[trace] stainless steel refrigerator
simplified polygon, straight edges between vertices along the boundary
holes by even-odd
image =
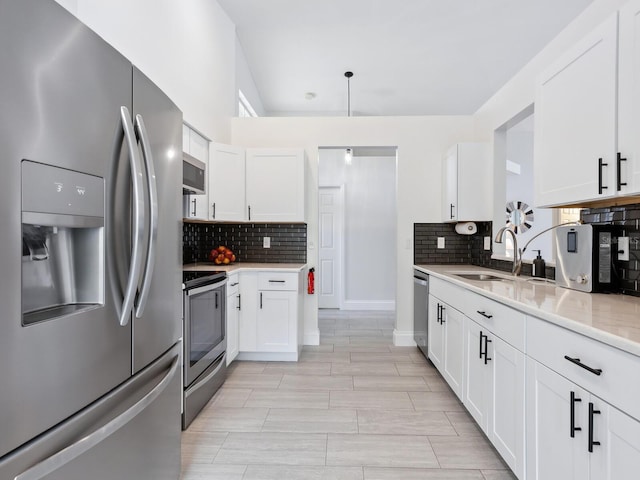
[[[181,201],[181,113],[169,98],[125,58],[53,0],[0,0],[0,479],[27,480],[178,479],[180,466]]]

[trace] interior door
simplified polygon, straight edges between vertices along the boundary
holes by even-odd
[[[133,372],[137,372],[170,348],[181,337],[182,299],[182,264],[180,243],[181,221],[181,177],[182,167],[180,158],[182,135],[182,113],[169,98],[138,70],[133,68],[133,102],[134,114],[142,116],[150,144],[157,186],[157,230],[153,244],[154,258],[145,257],[146,261],[153,262],[152,275],[149,279],[149,294],[141,317],[135,312],[133,322]],[[139,298],[144,286],[141,282],[139,286]],[[151,234],[147,231],[147,241]],[[136,311],[141,306],[137,302]]]
[[[319,261],[318,304],[319,308],[334,309],[341,309],[342,289],[342,268],[341,263],[343,239],[343,216],[344,194],[343,187],[319,187]]]

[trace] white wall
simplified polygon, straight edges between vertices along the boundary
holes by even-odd
[[[258,116],[265,116],[265,110],[259,93],[256,86],[241,45],[238,38],[236,36],[236,85],[237,83],[236,96],[238,88],[242,91],[246,99],[247,99]],[[236,108],[236,115],[237,117],[237,106]]]
[[[344,309],[394,310],[395,306],[396,278],[396,157],[370,157],[354,156],[351,165],[345,165],[345,148],[340,149],[322,149],[319,153],[319,186],[345,186],[344,223],[344,292]]]
[[[216,1],[210,0],[57,0],[64,6],[112,45],[155,82],[178,106],[183,112],[184,120],[213,141],[230,143],[230,118],[237,114],[236,59],[236,38],[235,27]]]
[[[507,159],[520,165],[520,175],[509,172],[506,175],[506,201],[522,201],[532,207],[534,198],[533,169],[533,149],[534,133],[530,131],[507,130]],[[551,209],[539,208],[534,208],[534,219],[531,230],[517,234],[520,249],[535,235],[552,225],[553,213]],[[548,234],[539,237],[532,241],[523,256],[526,259],[533,259],[537,255],[532,250],[537,249],[541,250],[541,256],[548,261],[552,260],[553,253],[552,248],[552,235]]]
[[[430,117],[370,117],[238,118],[232,119],[232,144],[248,147],[282,147],[305,148],[309,161],[310,172],[307,193],[307,201],[309,206],[307,259],[310,266],[317,266],[318,255],[315,247],[318,243],[318,148],[337,146],[398,146],[397,181],[397,201],[396,262],[396,329],[394,333],[394,343],[402,345],[413,345],[413,288],[412,277],[413,255],[413,223],[418,222],[441,222],[441,163],[443,154],[453,143],[473,140],[473,119],[469,116],[434,116]],[[307,341],[317,332],[317,297],[305,295],[305,334]]]

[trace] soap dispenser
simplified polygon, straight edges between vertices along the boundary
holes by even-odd
[[[532,273],[533,277],[545,278],[545,260],[541,256],[541,250],[532,250],[538,252],[537,257],[534,259],[533,264]]]

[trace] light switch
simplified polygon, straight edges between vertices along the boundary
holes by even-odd
[[[437,248],[440,249],[444,249],[445,247],[445,237],[437,237]]]
[[[263,237],[263,248],[270,248],[270,237]]]

